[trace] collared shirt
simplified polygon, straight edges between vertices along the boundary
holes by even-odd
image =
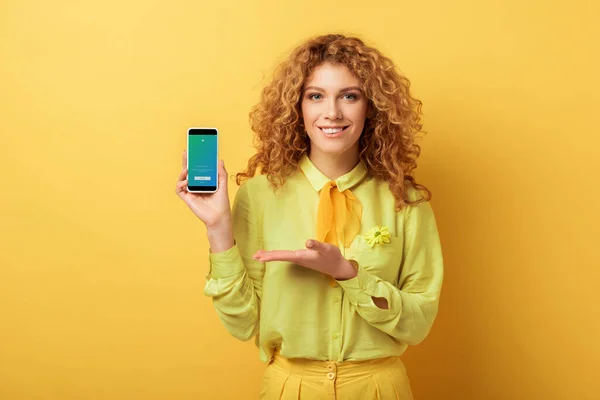
[[[351,171],[335,180],[340,192],[349,189],[359,199],[363,208],[360,231],[349,247],[339,246],[343,257],[357,261],[359,268],[356,278],[340,281],[333,287],[325,274],[287,262],[259,262],[251,258],[257,250],[289,250],[304,249],[306,240],[315,238],[319,191],[329,179],[305,155],[299,163],[299,170],[287,177],[283,186],[275,191],[264,175],[254,177],[242,184],[237,192],[232,209],[235,245],[223,252],[209,254],[210,269],[204,292],[211,297],[220,319],[230,333],[243,341],[254,337],[262,361],[270,360],[276,348],[286,358],[305,358],[336,361],[368,359],[401,355],[409,345],[419,344],[428,335],[437,313],[443,277],[443,256],[435,218],[429,201],[396,211],[394,198],[387,183],[369,176],[365,165],[361,162]],[[370,247],[364,236],[375,226],[388,227],[391,242]],[[389,309],[378,308],[372,297],[386,298]],[[410,199],[419,198],[417,191],[409,185]]]

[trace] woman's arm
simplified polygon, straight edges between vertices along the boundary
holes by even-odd
[[[205,295],[211,297],[220,319],[228,331],[235,337],[241,340],[249,340],[258,333],[260,302],[262,291],[262,280],[264,273],[264,263],[252,259],[253,252],[262,247],[262,240],[260,236],[261,226],[259,203],[256,198],[258,193],[251,193],[249,181],[239,187],[232,208],[232,222],[207,229],[211,251],[209,255],[210,268],[204,291]]]
[[[443,277],[443,256],[434,214],[429,201],[410,207],[405,215],[404,232],[404,248],[398,287],[378,277],[359,266],[357,277],[346,280],[338,280],[351,304],[355,306],[358,314],[374,327],[401,341],[411,345],[420,343],[428,334],[437,314]],[[387,302],[387,309],[379,308]],[[373,297],[377,299],[378,307],[375,303]]]

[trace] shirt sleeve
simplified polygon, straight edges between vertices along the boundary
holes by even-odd
[[[227,330],[235,337],[244,341],[249,340],[258,333],[260,302],[262,291],[262,282],[264,274],[264,263],[253,260],[252,255],[262,246],[260,212],[256,209],[259,205],[250,193],[248,181],[240,186],[236,195],[232,209],[233,227],[235,243],[233,247],[223,252],[215,253],[209,253],[209,272],[203,294],[212,298],[214,306],[220,319]]]
[[[405,215],[404,234],[404,244],[400,276],[397,286],[380,278],[359,266],[357,277],[348,280],[338,281],[350,302],[356,307],[358,314],[374,327],[407,344],[414,345],[423,341],[428,334],[437,315],[443,276],[443,256],[437,227],[433,211],[429,202],[423,202],[409,207]],[[381,309],[374,304],[372,297],[386,298],[389,309]]]

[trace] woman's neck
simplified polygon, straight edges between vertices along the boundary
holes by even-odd
[[[316,167],[326,176],[330,179],[334,180],[344,175],[353,170],[359,162],[358,149],[350,149],[346,152],[341,154],[328,154],[311,150],[309,154],[309,158]]]

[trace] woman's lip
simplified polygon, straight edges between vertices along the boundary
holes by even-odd
[[[342,130],[333,134],[330,134],[326,133],[321,129],[328,129],[328,128],[323,128],[319,127],[319,128],[326,137],[330,138],[334,138],[339,137],[343,132],[344,134],[345,130],[350,126],[346,126],[342,128]]]

